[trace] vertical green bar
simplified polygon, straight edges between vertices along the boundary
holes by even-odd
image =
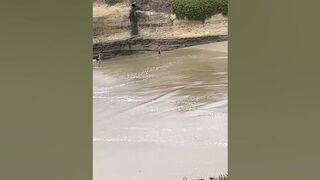
[[[25,1],[20,0],[16,1],[1,1],[0,22],[1,26],[0,55],[0,118],[1,122],[0,129],[0,179],[15,180],[87,180],[92,179],[92,93],[91,51],[92,47],[91,38],[91,0],[85,0],[80,1],[74,0],[65,1],[57,0],[39,0]]]
[[[318,170],[320,159],[319,153],[320,101],[319,95],[320,89],[319,79],[320,75],[319,40],[320,25],[319,20],[319,13],[320,1],[308,1],[289,0],[283,1],[275,0],[230,0],[229,39],[229,150],[229,172],[231,180],[255,180],[288,179],[292,180],[309,179],[320,179]]]

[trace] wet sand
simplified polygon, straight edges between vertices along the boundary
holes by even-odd
[[[104,61],[100,69],[94,64],[93,73],[93,142],[93,180],[100,180],[179,180],[185,177],[192,179],[203,177],[207,178],[227,173],[227,76],[227,42],[221,42],[180,49],[168,52],[163,52],[160,56],[156,54],[141,54],[119,57]]]

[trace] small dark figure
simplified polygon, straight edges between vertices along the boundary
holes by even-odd
[[[137,7],[136,2],[133,2],[131,5],[131,9],[130,11],[129,18],[131,25],[131,36],[135,36],[139,34],[138,29],[138,15],[136,11],[137,11]]]
[[[161,45],[159,43],[158,48],[158,53],[160,56],[161,52]]]
[[[97,56],[98,66],[99,68],[101,66],[102,58],[102,53],[99,53],[98,58]]]

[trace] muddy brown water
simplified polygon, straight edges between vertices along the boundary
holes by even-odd
[[[227,173],[227,93],[228,87],[227,58],[227,42],[220,42],[164,52],[160,56],[156,54],[142,54],[119,57],[104,61],[99,69],[95,64],[93,70],[93,180],[179,180],[185,177],[189,179],[206,178]]]

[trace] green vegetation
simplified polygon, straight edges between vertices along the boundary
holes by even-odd
[[[121,45],[120,50],[123,51],[138,50],[143,48],[143,46],[138,44],[130,44],[132,45],[127,44],[122,46]]]
[[[215,178],[211,177],[210,176],[209,180],[228,180],[228,175],[220,175],[220,176]],[[201,179],[196,179],[199,180],[205,180],[207,179],[199,178]],[[189,180],[186,178],[186,177],[182,179],[184,180]]]
[[[176,14],[177,18],[179,19],[183,19],[185,18],[189,20],[196,20],[203,21],[206,19],[211,17],[216,14],[221,13],[226,16],[228,12],[228,4],[227,0],[172,0],[171,2],[173,13]]]
[[[228,0],[217,0],[218,4],[218,13],[220,13],[225,16],[229,15],[228,14]]]
[[[222,175],[217,178],[210,179],[213,180],[228,180],[228,175]]]

